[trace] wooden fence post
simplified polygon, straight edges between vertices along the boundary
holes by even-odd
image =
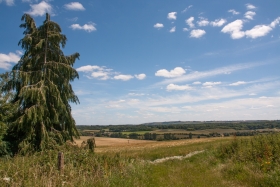
[[[58,170],[62,173],[63,173],[64,167],[64,157],[63,152],[59,152],[58,155]]]

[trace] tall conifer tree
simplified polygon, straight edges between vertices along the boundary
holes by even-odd
[[[5,88],[6,90],[15,89],[15,96],[13,100],[14,103],[18,102],[19,106],[11,124],[9,126],[7,140],[13,143],[12,151],[24,153],[32,151],[38,151],[50,148],[57,144],[61,144],[68,140],[73,141],[73,137],[78,137],[78,132],[75,125],[75,121],[72,116],[70,102],[75,103],[79,103],[78,99],[72,89],[70,82],[79,77],[78,73],[73,67],[75,60],[79,58],[79,53],[75,53],[69,56],[65,56],[61,48],[65,47],[67,37],[61,33],[61,29],[58,24],[50,20],[49,14],[46,14],[46,19],[41,26],[37,27],[33,18],[27,14],[23,14],[22,19],[23,23],[19,26],[25,29],[23,33],[24,37],[18,42],[24,51],[24,53],[19,62],[13,68],[11,72],[12,80],[8,82]]]

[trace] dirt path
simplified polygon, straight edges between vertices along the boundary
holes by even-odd
[[[170,160],[176,160],[174,159],[181,160],[187,158],[189,158],[197,154],[204,152],[204,150],[200,151],[195,151],[188,154],[184,156],[175,156],[167,157],[159,159],[157,159],[153,161],[147,161],[152,164],[156,164],[164,162]]]

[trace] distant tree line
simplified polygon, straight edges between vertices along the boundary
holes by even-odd
[[[225,122],[197,122],[189,123],[185,122],[185,123],[181,122],[177,124],[177,123],[172,124],[171,122],[169,123],[165,122],[161,123],[156,123],[136,125],[79,125],[76,127],[80,130],[96,130],[109,129],[109,132],[127,132],[148,131],[152,131],[156,129],[182,129],[190,131],[198,130],[213,129],[225,129],[244,130],[248,130],[267,129],[280,128],[280,120],[276,120],[274,121],[247,121]]]

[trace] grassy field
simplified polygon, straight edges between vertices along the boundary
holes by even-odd
[[[227,187],[242,186],[277,186],[280,181],[280,135],[276,134],[270,134],[253,137],[229,137],[193,139],[170,141],[154,141],[132,140],[125,139],[105,138],[96,138],[96,142],[97,146],[94,153],[76,146],[69,145],[61,147],[56,150],[48,151],[29,156],[17,156],[13,158],[4,158],[0,159],[0,186],[114,186],[135,186],[140,187],[153,186],[192,187],[223,186]],[[65,167],[63,172],[59,172],[57,168],[57,153],[60,151],[64,153],[65,161]],[[89,137],[81,137],[81,140],[76,140],[77,144],[85,140]],[[158,159],[163,159],[163,162],[151,162]],[[191,155],[194,153],[198,153],[192,156],[182,158],[181,156]]]

